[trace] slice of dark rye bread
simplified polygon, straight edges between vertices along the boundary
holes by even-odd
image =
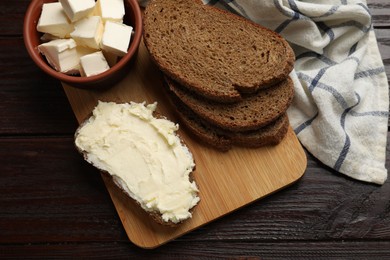
[[[292,80],[288,77],[283,81],[267,89],[260,90],[255,94],[248,95],[240,102],[225,104],[227,103],[220,103],[207,100],[184,88],[168,77],[164,77],[168,90],[177,97],[196,114],[205,121],[220,128],[230,131],[237,132],[256,130],[269,124],[285,113],[292,102],[294,94],[294,86]]]
[[[239,146],[251,148],[257,148],[268,145],[277,145],[282,141],[288,130],[289,122],[286,112],[268,125],[256,130],[241,132],[231,132],[212,125],[204,121],[198,116],[178,98],[174,94],[167,92],[167,95],[171,105],[175,108],[174,110],[183,126],[194,136],[201,142],[222,151],[228,151],[234,146]]]
[[[293,68],[293,64],[295,60],[294,54],[288,43],[278,34],[237,15],[204,4],[199,0],[151,0],[146,8],[144,15],[144,42],[153,60],[163,72],[184,86],[207,98],[222,102],[234,102],[242,99],[242,93],[252,93],[261,88],[265,88],[285,79]]]

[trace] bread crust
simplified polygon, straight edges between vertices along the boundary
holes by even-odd
[[[242,101],[228,104],[215,102],[206,100],[193,92],[187,90],[167,76],[164,78],[170,92],[183,102],[187,106],[199,117],[203,120],[222,129],[234,132],[238,132],[256,130],[269,124],[285,113],[292,102],[294,95],[294,86],[292,80],[288,77],[283,81],[267,89],[261,90],[254,94],[245,96]]]
[[[185,87],[194,91],[199,95],[218,102],[236,102],[242,100],[244,93],[253,93],[260,89],[269,87],[285,79],[292,70],[295,59],[294,53],[288,43],[278,34],[249,20],[229,12],[205,5],[199,1],[189,0],[180,1],[152,0],[145,9],[144,24],[144,41],[152,59],[164,73]],[[254,29],[247,34],[255,41],[252,46],[241,44],[246,40],[240,39],[247,32],[233,31],[228,27],[215,29],[217,21],[223,20],[230,26],[238,24],[242,27]],[[184,21],[188,23],[199,23],[196,28],[187,24],[180,27],[180,23],[184,23],[181,12],[195,12],[194,21]],[[201,34],[202,37],[188,33],[175,33],[181,28],[185,30],[196,30],[194,34]],[[236,51],[246,52],[238,58],[234,56],[234,47],[243,48],[247,48]],[[260,42],[269,40],[268,44],[273,44],[272,48],[266,49]],[[260,63],[252,64],[259,60],[263,60],[267,58],[267,64]],[[172,15],[178,21],[170,23],[169,19],[173,19]],[[262,67],[257,70],[253,70],[255,64]],[[187,10],[176,11],[176,6]],[[216,40],[222,35],[226,36],[220,41]],[[195,37],[202,38],[202,42],[196,41]],[[205,19],[205,23],[200,23],[195,19],[200,20]],[[233,53],[224,55],[222,51]],[[268,60],[279,59],[275,62],[269,61]],[[272,59],[266,56],[273,55]],[[226,45],[223,41],[229,41]],[[272,71],[267,67],[273,67]],[[222,62],[217,60],[223,58]],[[169,30],[174,30],[171,34]],[[235,59],[229,61],[231,57]],[[210,50],[205,49],[209,46]]]
[[[236,146],[240,146],[250,148],[257,148],[269,145],[277,145],[284,139],[289,127],[289,121],[286,112],[267,125],[250,131],[234,132],[221,128],[208,122],[200,117],[175,95],[169,91],[168,87],[165,87],[165,93],[172,108],[175,112],[183,126],[199,141],[220,151],[225,152]]]

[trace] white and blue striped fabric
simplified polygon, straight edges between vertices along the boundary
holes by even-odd
[[[373,28],[370,12],[365,1],[360,0],[212,0],[203,0],[204,4],[212,5],[229,10],[279,33],[286,38],[295,51],[296,59],[294,70],[291,74],[295,85],[295,95],[293,103],[288,112],[290,122],[301,143],[309,152],[323,163],[341,173],[358,180],[379,184],[383,184],[387,178],[385,163],[389,108],[389,86]],[[143,5],[148,1],[141,1]]]

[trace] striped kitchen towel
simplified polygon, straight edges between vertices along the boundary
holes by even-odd
[[[213,5],[229,10],[279,33],[287,39],[295,51],[296,59],[294,70],[291,74],[295,85],[295,95],[293,103],[288,112],[290,122],[302,145],[314,156],[326,165],[345,175],[358,180],[379,184],[383,184],[387,178],[387,170],[385,166],[389,103],[389,88],[384,66],[378,48],[369,10],[364,0],[268,0],[264,1],[252,0],[202,0],[206,4]]]

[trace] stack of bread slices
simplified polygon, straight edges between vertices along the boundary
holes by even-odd
[[[218,149],[225,151],[236,145],[248,147],[258,147],[278,144],[286,134],[289,126],[288,118],[286,112],[292,101],[294,93],[293,83],[289,76],[294,64],[294,54],[288,43],[278,34],[237,15],[203,4],[201,0],[151,0],[146,8],[144,15],[144,42],[153,60],[164,74],[167,96],[186,128],[201,140]]]

